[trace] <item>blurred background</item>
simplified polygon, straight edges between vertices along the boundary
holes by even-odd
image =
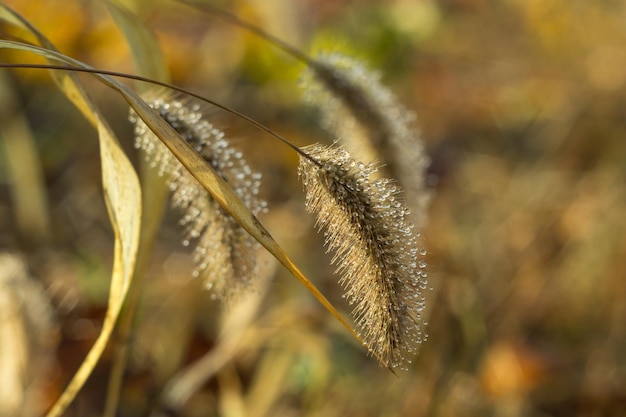
[[[626,3],[621,1],[505,0],[244,0],[215,3],[306,51],[329,49],[350,53],[380,72],[384,82],[417,117],[424,145],[432,161],[428,177],[434,194],[423,242],[427,250],[432,291],[428,339],[408,370],[396,377],[376,363],[288,273],[267,259],[265,279],[243,307],[219,305],[192,275],[191,250],[182,246],[177,212],[167,209],[146,273],[117,416],[147,415],[181,370],[203,357],[210,362],[206,381],[171,413],[182,416],[626,416]],[[42,70],[1,70],[0,79],[0,250],[13,260],[0,264],[0,274],[30,275],[41,284],[36,296],[21,289],[12,308],[22,314],[48,302],[51,307],[23,322],[51,333],[45,340],[23,347],[26,372],[16,378],[37,390],[30,403],[33,415],[46,409],[64,389],[96,337],[105,314],[114,239],[102,197],[97,136]],[[172,1],[124,1],[156,35],[173,82],[254,117],[299,145],[333,141],[320,127],[315,111],[301,104],[298,82],[301,65],[271,45],[215,17]],[[243,150],[251,166],[265,175],[262,190],[271,210],[260,218],[278,241],[341,311],[348,312],[312,217],[305,212],[294,152],[234,117],[207,107],[206,114]],[[137,73],[124,38],[101,1],[13,0],[7,2],[51,39],[61,51],[100,69]],[[86,76],[81,76],[135,163],[139,164],[125,102]],[[114,354],[109,348],[66,416],[101,415]],[[2,50],[3,62],[42,62],[35,57]],[[6,358],[11,345],[5,320],[0,348]],[[2,292],[17,291],[3,282]]]

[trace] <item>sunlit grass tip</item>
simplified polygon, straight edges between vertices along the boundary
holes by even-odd
[[[314,144],[301,149],[309,156],[300,158],[299,173],[306,192],[306,209],[317,215],[317,227],[324,232],[328,249],[334,251],[333,262],[341,276],[340,282],[346,291],[344,296],[353,307],[352,313],[355,318],[365,344],[392,367],[405,366],[415,354],[419,345],[426,337],[422,315],[425,305],[424,292],[427,286],[426,263],[421,259],[426,252],[418,247],[418,236],[407,219],[409,213],[400,194],[401,190],[391,180],[383,178],[369,179],[378,170],[374,164],[365,164],[355,161],[343,147]]]

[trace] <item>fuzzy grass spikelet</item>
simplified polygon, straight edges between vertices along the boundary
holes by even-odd
[[[207,289],[211,289],[213,298],[228,300],[235,298],[244,292],[255,279],[258,273],[257,256],[258,243],[229,215],[219,205],[136,115],[132,112],[130,118],[135,125],[135,146],[143,151],[153,167],[157,168],[160,175],[166,175],[171,193],[172,206],[183,212],[180,222],[187,232],[182,244],[189,245],[191,240],[198,240],[193,254],[196,265],[195,276],[201,275],[204,279]],[[232,148],[223,133],[204,119],[198,107],[179,100],[159,98],[149,103],[216,171],[234,190],[255,216],[266,209],[266,203],[258,198],[261,174],[253,173],[240,152]]]
[[[426,221],[426,213],[430,200],[430,195],[425,184],[426,170],[430,162],[423,149],[419,133],[415,125],[415,115],[400,104],[394,95],[380,81],[380,74],[370,70],[358,60],[339,53],[321,53],[312,60],[302,80],[305,101],[320,109],[323,123],[359,161],[381,161],[384,165],[381,171],[388,177],[397,179],[405,194],[406,202],[412,210],[411,221],[418,227],[422,227]]]
[[[335,252],[333,262],[341,276],[340,282],[346,291],[345,295],[350,305],[354,306],[352,312],[359,327],[365,344],[375,353],[393,367],[405,365],[416,352],[418,346],[426,337],[422,315],[425,305],[423,293],[427,286],[426,264],[419,258],[426,253],[419,249],[413,227],[407,220],[409,211],[405,206],[400,195],[400,189],[389,180],[382,178],[369,180],[376,171],[375,165],[356,162],[345,149],[316,144],[301,149],[310,157],[301,157],[299,171],[306,193],[306,206],[308,211],[317,214],[317,227],[324,232],[328,249]]]

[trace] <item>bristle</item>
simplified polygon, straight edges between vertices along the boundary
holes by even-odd
[[[325,53],[317,56],[305,74],[303,81],[305,100],[321,110],[323,121],[325,125],[357,159],[364,161],[379,161],[385,165],[380,169],[388,177],[397,179],[404,191],[407,204],[412,210],[411,218],[416,227],[422,227],[426,221],[426,212],[430,197],[425,181],[429,160],[424,151],[415,123],[415,115],[402,106],[391,92],[381,84],[379,74],[370,70],[357,60],[338,53]]]
[[[405,366],[417,350],[418,345],[426,337],[421,314],[425,306],[424,291],[427,285],[427,275],[424,262],[419,259],[425,252],[419,249],[413,226],[407,221],[408,211],[399,197],[400,190],[392,181],[382,178],[369,180],[378,171],[374,165],[356,162],[345,149],[316,144],[301,149],[311,158],[301,157],[299,171],[306,193],[306,206],[308,211],[317,214],[317,227],[324,232],[328,249],[335,252],[333,262],[341,276],[340,282],[346,291],[345,295],[350,305],[355,305],[352,312],[361,331],[361,336],[368,347],[391,366]]]
[[[135,114],[131,114],[131,120],[135,125],[135,145],[144,152],[153,166],[159,170],[159,175],[166,175],[172,195],[172,205],[183,213],[180,222],[187,232],[182,244],[186,245],[197,239],[194,255],[196,266],[194,274],[203,276],[207,288],[212,290],[213,297],[226,300],[235,298],[243,293],[255,279],[258,269],[256,254],[259,245],[232,217],[225,212],[150,130]],[[255,216],[265,210],[267,204],[258,198],[261,174],[253,173],[241,154],[230,145],[223,133],[204,119],[198,108],[178,100],[159,98],[149,104],[200,154],[233,189]]]

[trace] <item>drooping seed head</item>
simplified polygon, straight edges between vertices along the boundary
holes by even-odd
[[[256,253],[259,245],[232,217],[228,215],[144,123],[132,112],[130,118],[135,125],[135,145],[144,152],[153,167],[157,168],[160,175],[166,175],[172,195],[172,206],[179,209],[182,214],[180,222],[187,232],[182,244],[188,245],[192,240],[197,240],[193,255],[196,266],[195,275],[201,275],[214,298],[229,300],[238,297],[254,281],[258,272]],[[255,216],[266,209],[266,203],[258,198],[261,174],[253,173],[240,152],[231,146],[223,133],[204,119],[198,107],[182,101],[166,98],[159,98],[149,103],[213,168],[233,189]]]
[[[352,313],[361,331],[361,336],[368,348],[392,366],[402,366],[409,362],[425,335],[422,313],[425,306],[424,292],[427,285],[426,265],[420,258],[424,252],[418,248],[417,238],[412,226],[407,220],[409,211],[405,206],[398,187],[390,180],[382,178],[370,180],[377,169],[373,164],[365,164],[355,161],[344,148],[315,144],[301,149],[309,156],[300,158],[299,173],[305,189],[307,211],[317,214],[317,227],[324,232],[328,249],[334,251],[333,262],[341,276],[340,282],[346,291],[345,296],[353,309]]]

